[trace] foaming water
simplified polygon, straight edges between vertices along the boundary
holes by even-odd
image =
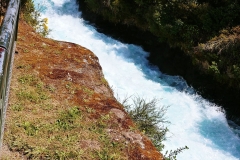
[[[49,37],[59,40],[71,42],[79,44],[93,51],[98,57],[104,73],[105,77],[113,88],[115,93],[122,99],[127,95],[136,95],[149,99],[156,98],[161,99],[160,106],[169,106],[168,110],[166,114],[166,119],[171,122],[168,127],[170,131],[168,135],[169,138],[165,141],[165,150],[172,150],[187,145],[190,149],[181,153],[176,157],[180,160],[236,160],[240,159],[240,140],[238,136],[239,131],[238,125],[232,130],[228,125],[225,115],[219,107],[205,100],[198,95],[194,94],[194,89],[188,86],[184,80],[178,76],[170,76],[162,74],[156,67],[149,65],[146,58],[149,54],[141,48],[131,44],[125,44],[97,32],[94,28],[81,18],[81,13],[78,12],[78,6],[74,0],[51,0],[44,1],[40,0],[36,0],[35,5],[39,4],[43,6],[42,14],[49,19],[49,28],[52,30]]]

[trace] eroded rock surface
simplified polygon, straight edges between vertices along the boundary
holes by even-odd
[[[132,121],[126,111],[124,111],[123,106],[114,98],[113,93],[103,75],[101,67],[96,56],[89,50],[76,44],[44,38],[35,33],[31,27],[24,22],[20,21],[17,48],[18,54],[15,55],[15,58],[11,88],[10,105],[17,101],[14,91],[19,87],[19,81],[18,77],[22,75],[26,71],[37,76],[44,83],[44,87],[48,89],[51,99],[51,105],[53,108],[47,108],[48,112],[44,110],[38,111],[38,114],[32,114],[31,108],[31,104],[24,107],[29,107],[29,113],[24,113],[34,119],[44,119],[38,122],[43,123],[46,119],[46,123],[53,124],[57,122],[53,118],[57,116],[58,108],[67,108],[70,106],[79,106],[78,108],[84,115],[83,119],[91,125],[100,124],[99,119],[103,120],[106,126],[104,130],[113,142],[122,143],[125,149],[123,149],[124,154],[127,155],[127,159],[144,160],[158,160],[162,159],[162,155],[158,152],[149,139],[137,130]],[[79,147],[85,150],[100,150],[102,146],[99,141],[99,137],[92,137],[92,139],[86,139],[76,140],[76,147]],[[11,144],[11,129],[7,126],[11,126],[14,121],[14,117],[19,117],[16,112],[10,110],[8,113],[6,126],[7,130],[7,134],[6,139],[7,145]],[[86,127],[74,134],[83,134],[83,137],[87,137],[87,134],[94,128],[84,126]],[[34,135],[26,139],[34,141]],[[24,154],[23,150],[16,149],[20,154]],[[24,139],[20,134],[14,138]],[[87,128],[88,129],[87,133],[83,130]],[[44,126],[44,124],[39,124],[40,126]],[[38,141],[45,141],[42,139]]]

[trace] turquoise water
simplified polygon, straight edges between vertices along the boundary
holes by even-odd
[[[35,5],[40,4],[40,9],[43,18],[47,17],[49,21],[48,27],[52,30],[49,37],[54,39],[76,43],[89,49],[95,53],[98,57],[105,77],[114,91],[115,95],[121,98],[132,95],[136,95],[148,99],[156,98],[160,99],[159,106],[169,106],[168,110],[166,114],[166,119],[171,122],[168,126],[169,130],[168,137],[165,143],[165,150],[172,150],[187,145],[190,149],[183,152],[176,157],[180,160],[236,160],[240,159],[240,139],[237,133],[239,133],[237,129],[233,130],[228,124],[224,112],[221,107],[207,101],[199,95],[195,94],[194,89],[188,86],[184,79],[178,76],[170,76],[163,74],[155,67],[149,65],[146,58],[149,54],[140,47],[130,44],[125,44],[97,32],[96,29],[81,18],[81,14],[78,10],[78,6],[74,0],[36,0]]]

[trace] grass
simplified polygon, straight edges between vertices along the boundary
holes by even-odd
[[[112,140],[106,130],[109,126],[111,119],[111,115],[102,113],[102,115],[92,118],[92,115],[99,114],[95,109],[88,105],[96,93],[91,89],[86,86],[76,84],[70,81],[64,81],[64,80],[53,83],[46,83],[37,71],[36,73],[32,63],[26,64],[25,60],[15,61],[14,73],[12,79],[13,86],[11,86],[10,103],[7,117],[6,128],[4,138],[4,142],[12,152],[17,152],[19,153],[28,159],[97,159],[101,160],[110,159],[127,159],[124,153],[126,146],[121,142],[116,142]],[[75,97],[77,92],[81,91],[81,92],[86,99],[82,101],[82,105],[66,99],[70,97]],[[59,95],[67,97],[59,100]]]
[[[15,57],[10,90],[9,105],[7,113],[3,145],[4,144],[12,155],[18,154],[19,159],[70,159],[103,160],[107,159],[122,160],[127,159],[132,152],[140,153],[141,148],[135,147],[139,144],[126,139],[122,133],[130,132],[141,136],[139,131],[131,129],[135,127],[127,114],[124,119],[118,120],[117,112],[112,114],[111,109],[117,109],[121,114],[126,114],[121,105],[115,99],[111,90],[106,81],[102,76],[103,75],[94,54],[82,47],[70,43],[62,42],[58,42],[38,36],[26,23],[20,22],[19,27],[19,36],[17,48],[18,52]],[[6,159],[14,159],[15,157],[7,155],[0,155]],[[82,63],[84,60],[92,63]],[[34,43],[34,45],[30,45],[29,42]],[[152,144],[146,140],[148,145]]]
[[[17,90],[16,93],[17,97],[19,101],[27,101],[35,103],[41,103],[46,100],[49,99],[49,96],[47,92],[46,88],[44,88],[44,86],[43,82],[34,75],[30,74],[24,74],[18,78],[18,80],[23,86],[22,88]]]

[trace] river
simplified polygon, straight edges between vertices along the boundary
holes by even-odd
[[[140,47],[133,44],[125,44],[101,33],[98,33],[94,27],[88,24],[88,22],[81,18],[81,12],[78,11],[78,6],[74,0],[35,0],[35,5],[42,14],[43,18],[48,18],[49,23],[48,25],[51,31],[49,37],[58,40],[72,42],[88,48],[97,55],[105,77],[114,91],[115,95],[122,99],[127,96],[139,96],[150,100],[154,98],[160,99],[159,106],[169,106],[165,117],[169,122],[168,127],[170,131],[167,136],[167,140],[164,141],[165,147],[164,152],[167,150],[174,150],[185,145],[190,148],[184,151],[177,156],[178,160],[240,160],[240,140],[239,135],[240,131],[237,126],[235,129],[229,127],[224,111],[221,107],[211,103],[195,93],[194,89],[188,86],[184,79],[179,76],[171,76],[163,74],[155,66],[149,65],[147,58],[149,54]],[[170,86],[169,84],[175,84]]]

